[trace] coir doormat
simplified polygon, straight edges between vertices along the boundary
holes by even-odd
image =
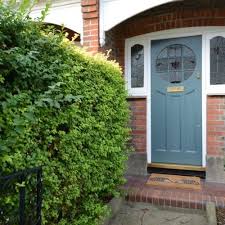
[[[147,185],[163,186],[166,187],[181,188],[190,189],[201,190],[201,182],[199,177],[187,176],[170,175],[166,174],[158,174],[154,173],[152,174],[151,174],[147,182]]]

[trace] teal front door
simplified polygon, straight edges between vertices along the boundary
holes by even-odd
[[[202,93],[201,81],[202,55],[202,36],[189,37],[160,40],[155,40],[151,42],[151,135],[152,163],[157,163],[174,164],[200,166],[202,165]]]

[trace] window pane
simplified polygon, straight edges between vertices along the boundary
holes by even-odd
[[[188,47],[184,45],[178,44],[173,44],[175,45],[170,45],[163,49],[159,54],[156,60],[156,70],[159,74],[161,78],[162,79],[171,83],[180,83],[184,81],[189,79],[192,75],[195,69],[196,65],[196,57],[193,50]]]
[[[156,62],[156,68],[157,72],[163,72],[168,70],[168,58],[158,58]]]
[[[214,37],[210,42],[210,84],[214,85],[221,84],[225,84],[225,38],[223,37]]]
[[[175,58],[170,58],[169,61],[169,71],[178,71],[182,70],[182,59],[181,57],[177,58],[179,57]]]
[[[131,87],[134,88],[139,88],[144,87],[144,47],[141,45],[137,45],[139,44],[135,45],[131,48]]]
[[[182,72],[177,71],[179,72],[174,71],[172,72],[170,72],[169,75],[169,82],[172,83],[181,83],[183,79],[182,78]]]
[[[169,57],[178,57],[182,55],[182,45],[176,44],[174,45],[170,45],[168,48],[168,53]]]

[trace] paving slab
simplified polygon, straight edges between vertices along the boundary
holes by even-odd
[[[207,219],[205,211],[197,210],[186,209],[172,208],[164,208],[146,203],[142,203],[124,202],[120,210],[117,215],[113,217],[109,223],[109,225],[207,225]]]

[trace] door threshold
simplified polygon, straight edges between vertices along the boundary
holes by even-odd
[[[147,167],[152,168],[166,169],[181,170],[194,171],[205,172],[206,170],[206,168],[201,166],[184,165],[176,164],[172,164],[156,163],[151,163],[147,165],[149,166]]]

